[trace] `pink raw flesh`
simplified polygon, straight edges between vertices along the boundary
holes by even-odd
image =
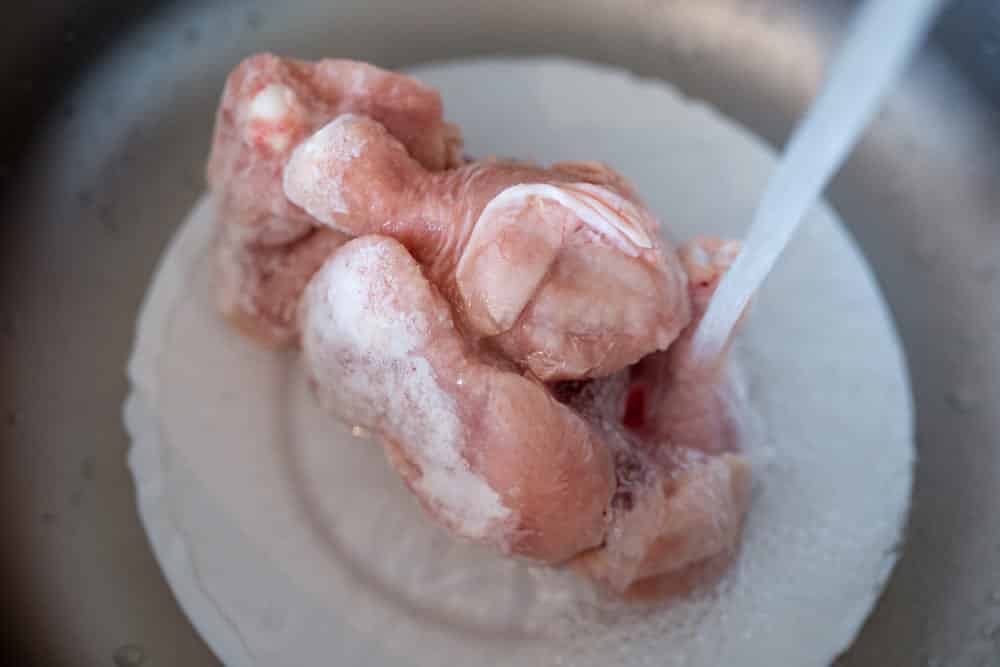
[[[492,546],[503,553],[572,566],[615,592],[675,591],[733,557],[749,502],[750,469],[740,452],[742,405],[722,359],[710,368],[693,365],[688,353],[692,331],[739,246],[731,242],[699,237],[678,251],[660,234],[660,225],[622,176],[598,162],[559,163],[549,168],[508,161],[465,161],[458,130],[444,121],[438,93],[409,78],[350,61],[298,62],[262,55],[247,59],[229,78],[218,116],[208,178],[219,204],[220,309],[253,336],[271,343],[298,343],[321,403],[332,412],[377,434],[389,459],[430,515],[459,537]]]
[[[288,319],[306,281],[293,281],[297,289],[288,294],[288,280],[272,288],[266,273],[277,263],[298,264],[281,258],[291,253],[313,257],[334,245],[332,232],[321,237],[311,234],[319,223],[285,197],[282,178],[285,165],[296,146],[339,115],[356,111],[378,120],[402,142],[413,157],[428,169],[440,170],[460,163],[462,143],[458,129],[444,122],[440,94],[416,80],[363,63],[345,60],[327,60],[311,63],[262,54],[246,59],[229,75],[219,107],[207,173],[217,203],[220,226],[220,262],[227,288],[245,291],[239,299],[229,295],[220,299],[225,314],[262,341],[279,345],[297,340],[294,318]],[[291,270],[314,272],[322,261]],[[316,243],[323,247],[309,251],[301,246]],[[341,244],[350,237],[341,234]],[[291,304],[277,308],[279,301]]]
[[[655,218],[639,202],[629,201],[617,212],[604,202],[625,202],[631,191],[620,187],[622,178],[606,167],[563,163],[550,169],[514,162],[475,162],[440,172],[429,171],[409,155],[405,147],[383,125],[362,116],[344,115],[320,130],[295,151],[285,171],[285,191],[289,199],[328,226],[353,235],[383,234],[401,241],[450,300],[460,325],[472,340],[487,340],[507,357],[545,381],[608,375],[654,350],[667,349],[690,319],[685,276],[674,248],[660,236]],[[579,182],[582,174],[592,182]]]

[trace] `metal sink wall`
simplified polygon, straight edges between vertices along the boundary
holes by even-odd
[[[779,145],[811,98],[843,24],[847,5],[835,2],[703,0],[454,1],[290,0],[272,5],[222,1],[162,4],[126,30],[116,30],[113,12],[101,13],[106,36],[117,35],[95,63],[79,64],[75,86],[7,113],[24,125],[5,128],[11,141],[48,111],[27,152],[4,168],[5,196],[0,202],[0,498],[2,589],[14,619],[11,635],[29,665],[105,665],[122,645],[139,645],[149,664],[198,666],[216,664],[177,608],[150,554],[136,517],[120,413],[134,317],[157,258],[180,219],[201,190],[214,104],[227,71],[244,55],[264,49],[306,57],[333,55],[370,60],[387,67],[477,55],[554,53],[627,67],[642,75],[667,79]],[[966,1],[946,18],[938,42],[925,51],[827,193],[872,262],[905,342],[916,407],[920,462],[904,555],[875,614],[841,664],[855,666],[1000,665],[1000,397],[1000,4]],[[45,61],[41,50],[60,46],[21,38],[24,62]]]

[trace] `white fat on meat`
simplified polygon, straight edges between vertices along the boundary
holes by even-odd
[[[273,122],[278,122],[284,119],[292,108],[295,102],[295,94],[289,87],[279,84],[270,84],[265,87],[252,98],[250,105],[250,116],[252,120],[261,120]]]
[[[289,87],[279,84],[270,84],[261,89],[249,102],[248,109],[249,127],[260,136],[267,145],[277,152],[281,152],[288,148],[291,142],[291,127],[285,127],[293,114],[297,103],[296,95]]]
[[[552,200],[564,206],[575,214],[581,222],[589,226],[629,256],[638,256],[638,249],[648,249],[653,247],[653,243],[640,224],[626,216],[626,212],[635,212],[634,206],[613,210],[614,202],[626,201],[605,188],[585,183],[577,183],[557,186],[543,183],[531,183],[511,186],[501,192],[489,202],[481,214],[469,244],[475,243],[478,230],[496,217],[499,212],[511,207],[522,207],[534,200]]]

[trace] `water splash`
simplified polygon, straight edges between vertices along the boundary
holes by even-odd
[[[813,204],[872,118],[879,104],[925,35],[944,0],[870,0],[859,11],[847,36],[829,71],[825,84],[813,106],[791,136],[783,156],[756,210],[741,253],[722,281],[695,335],[693,350],[696,359],[711,362],[723,351],[740,316],[754,293],[771,270],[807,211]]]

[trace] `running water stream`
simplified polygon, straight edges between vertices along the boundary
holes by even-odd
[[[923,39],[944,0],[870,0],[858,12],[844,42],[830,67],[825,84],[811,108],[795,130],[755,212],[741,252],[719,286],[695,334],[692,354],[702,363],[712,363],[725,348],[735,326],[749,301],[775,264],[807,211],[812,206],[871,120],[879,105]]]

